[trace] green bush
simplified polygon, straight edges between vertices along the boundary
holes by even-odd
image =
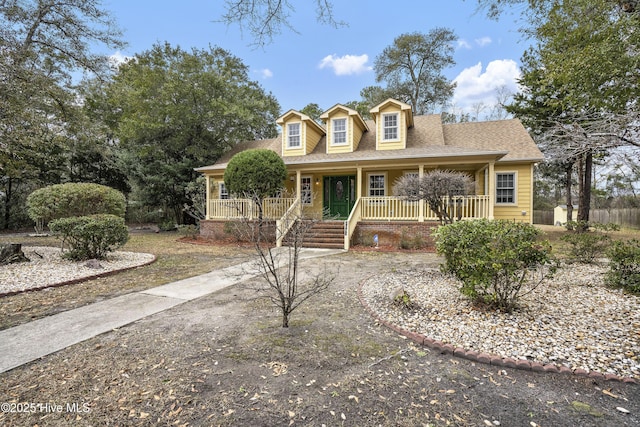
[[[69,244],[70,250],[63,255],[65,258],[75,260],[103,259],[107,253],[120,247],[126,243],[129,237],[127,228],[123,218],[108,214],[97,214],[97,215],[63,218],[57,219],[49,223],[50,230],[56,235],[61,236],[64,242]]]
[[[593,263],[596,259],[604,254],[611,243],[611,239],[607,232],[620,229],[616,224],[600,224],[598,223],[586,224],[579,222],[572,222],[569,224],[571,231],[561,237],[561,240],[569,244],[569,249],[568,256],[571,261],[588,264]]]
[[[609,268],[606,278],[607,284],[614,287],[620,287],[631,293],[640,294],[640,240],[633,239],[627,242],[616,241],[611,246],[607,252],[610,261]]]
[[[124,217],[125,211],[125,198],[122,193],[112,188],[98,184],[86,183],[67,183],[49,186],[34,191],[27,197],[27,211],[30,218],[35,221],[44,224],[50,221],[67,217],[77,217],[98,214],[109,214]]]
[[[261,199],[275,196],[284,186],[284,182],[287,176],[287,171],[284,162],[280,156],[272,150],[264,149],[249,149],[238,153],[231,158],[224,173],[224,182],[230,194],[235,194],[253,198]]]
[[[444,272],[452,274],[462,282],[461,292],[475,301],[487,304],[504,311],[510,311],[516,306],[518,299],[526,289],[530,289],[538,285],[549,271],[544,267],[552,262],[549,242],[538,240],[540,231],[531,224],[497,220],[477,220],[475,221],[463,221],[439,227],[435,234],[437,252],[445,257],[445,262],[441,267]]]

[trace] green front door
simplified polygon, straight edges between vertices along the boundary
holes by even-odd
[[[324,178],[324,190],[323,205],[325,213],[329,218],[347,219],[355,203],[355,176],[335,176]]]

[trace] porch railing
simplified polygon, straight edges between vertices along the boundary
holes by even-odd
[[[399,197],[363,197],[360,204],[361,214],[361,220],[418,221],[421,217],[426,221],[438,220],[437,214],[431,209],[427,203],[421,203],[418,201],[412,201]],[[453,218],[470,219],[489,218],[489,196],[480,195],[482,196],[458,196],[445,199],[445,205],[449,214]]]
[[[294,201],[281,218],[276,221],[276,246],[281,247],[283,243],[285,237],[291,228],[295,223],[299,215],[300,209],[300,199],[294,199]]]
[[[254,201],[250,199],[214,199],[209,201],[209,219],[247,219],[252,220],[258,218],[258,208]],[[263,200],[263,219],[276,220],[282,218],[289,208],[294,204],[295,198],[268,198]]]

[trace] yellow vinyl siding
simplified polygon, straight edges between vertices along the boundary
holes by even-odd
[[[318,174],[309,174],[311,175],[303,174],[306,176],[310,176],[312,185],[312,204],[308,205],[303,205],[304,214],[313,218],[322,218],[323,208],[323,179],[322,175]]]
[[[321,138],[322,138],[323,134],[319,132],[314,128],[310,126],[306,123],[303,123],[303,128],[304,138],[303,147],[305,147],[303,154],[310,154],[314,150]]]
[[[532,204],[532,194],[531,190],[532,174],[532,164],[496,164],[495,169],[495,173],[515,173],[516,182],[515,183],[515,204],[494,204],[494,218],[512,220],[532,223],[532,214],[531,210]]]
[[[351,117],[349,121],[350,130],[352,135],[350,140],[352,147],[352,151],[356,151],[358,148],[360,140],[361,140],[364,133],[364,130],[357,126],[353,117]]]

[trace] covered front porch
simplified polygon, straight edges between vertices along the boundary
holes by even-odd
[[[435,212],[423,201],[409,201],[400,197],[386,196],[362,197],[356,200],[347,218],[337,218],[326,213],[321,217],[316,216],[303,205],[302,198],[271,198],[263,200],[262,211],[262,219],[275,223],[276,239],[276,246],[282,246],[292,220],[302,217],[320,219],[332,222],[341,221],[343,230],[342,247],[347,251],[351,245],[351,241],[357,226],[361,222],[379,222],[386,225],[399,222],[408,224],[415,223],[436,222],[440,220]],[[207,219],[228,221],[241,220],[256,220],[259,216],[258,206],[250,199],[221,199],[209,201]],[[445,200],[448,212],[453,218],[462,219],[469,219],[490,218],[491,206],[490,197],[485,195],[459,196]]]
[[[362,222],[398,223],[401,228],[403,224],[436,223],[441,220],[424,200],[414,201],[392,195],[394,182],[403,175],[412,174],[420,176],[437,167],[462,171],[472,177],[475,184],[475,194],[454,197],[445,200],[448,216],[458,219],[494,219],[495,174],[493,158],[478,162],[474,159],[465,163],[458,157],[456,165],[448,165],[440,160],[438,165],[425,163],[417,164],[410,161],[390,163],[383,166],[378,162],[370,164],[332,165],[314,164],[295,169],[290,165],[283,196],[265,199],[262,205],[262,218],[275,223],[276,245],[281,245],[292,220],[300,217],[333,222],[341,221],[343,225],[343,248],[348,251],[357,225]],[[258,207],[249,199],[230,198],[225,192],[221,177],[210,177],[207,181],[208,196],[206,219],[213,221],[253,220],[259,217]]]

